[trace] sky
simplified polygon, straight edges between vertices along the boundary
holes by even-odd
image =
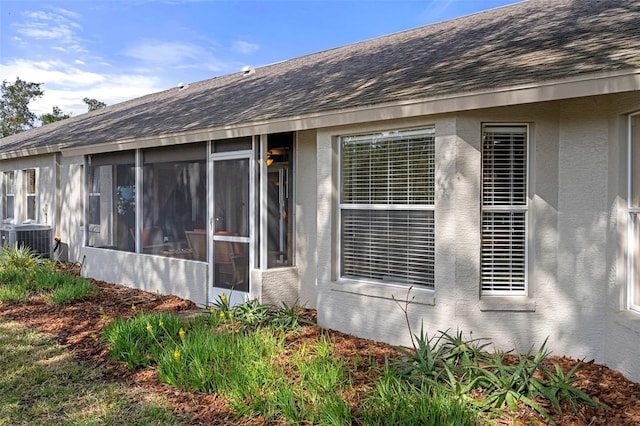
[[[173,87],[240,71],[246,65],[258,67],[333,48],[518,2],[510,0],[257,0],[104,0],[100,1],[82,0],[0,0],[0,80],[14,83],[17,77],[28,82],[40,83],[45,96],[29,104],[30,110],[38,115],[51,112],[54,106],[75,116],[88,111],[83,98],[94,98],[109,105]]]

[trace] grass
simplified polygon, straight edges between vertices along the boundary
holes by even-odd
[[[66,273],[58,270],[56,263],[49,260],[39,259],[33,251],[24,247],[5,247],[0,248],[0,302],[24,302],[32,295],[45,295],[54,305],[64,305],[88,298],[95,294],[97,289],[89,280]]]
[[[425,384],[417,388],[405,379],[402,373],[389,364],[383,372],[375,363],[366,363],[371,388],[365,389],[354,380],[363,361],[343,359],[335,350],[335,343],[327,335],[321,334],[298,345],[290,345],[291,339],[306,320],[294,317],[295,310],[288,306],[269,310],[259,309],[254,301],[231,309],[224,298],[207,314],[188,319],[167,313],[143,313],[129,319],[116,319],[104,328],[103,335],[113,357],[125,363],[129,368],[150,367],[155,368],[161,381],[184,390],[220,395],[227,400],[237,415],[249,418],[262,417],[268,422],[291,424],[345,425],[352,424],[425,424],[426,419],[435,425],[475,425],[484,414],[468,401],[450,394],[439,384]],[[370,393],[365,405],[359,406],[361,400],[347,396]],[[393,416],[388,413],[391,407],[398,407]],[[245,321],[261,325],[248,328]]]
[[[174,425],[187,423],[188,419],[176,415],[160,397],[152,396],[141,389],[124,384],[103,380],[101,371],[76,364],[65,350],[44,335],[0,318],[0,404],[0,425],[112,425],[116,424],[139,425]]]

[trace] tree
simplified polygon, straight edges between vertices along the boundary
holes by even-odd
[[[83,101],[88,107],[88,112],[90,112],[107,106],[106,103],[97,100],[92,98],[89,98],[85,97],[84,99],[83,97]]]
[[[33,127],[37,118],[35,114],[29,110],[28,104],[34,99],[42,97],[44,93],[40,87],[42,83],[35,83],[23,81],[18,77],[12,85],[4,79],[0,88],[1,95],[0,102],[0,129],[3,137],[18,133]]]
[[[70,118],[70,114],[64,114],[60,108],[54,105],[52,113],[46,113],[39,117],[43,125]]]

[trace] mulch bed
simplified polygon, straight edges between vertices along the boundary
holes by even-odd
[[[173,296],[164,296],[104,282],[94,281],[99,289],[98,295],[90,300],[63,307],[52,306],[43,298],[31,298],[28,303],[0,303],[0,315],[34,329],[53,335],[55,339],[71,351],[75,359],[84,364],[103,370],[105,379],[124,381],[166,398],[176,412],[190,415],[192,424],[241,425],[264,425],[263,419],[237,419],[222,397],[179,390],[159,382],[153,369],[130,371],[122,365],[111,360],[100,337],[102,328],[114,318],[129,317],[139,312],[156,311],[189,312],[198,308],[193,302]],[[593,362],[585,362],[575,375],[579,378],[577,385],[595,400],[608,405],[610,409],[583,406],[574,414],[568,408],[561,413],[553,413],[553,419],[557,424],[578,426],[595,425],[640,425],[640,384],[629,381],[618,372]],[[338,353],[344,357],[357,357],[366,361],[361,367],[363,374],[354,380],[365,386],[370,378],[365,375],[368,360],[383,366],[385,358],[398,355],[395,349],[387,345],[312,326],[305,326],[293,343],[301,343],[306,339],[314,339],[322,334],[329,335],[335,342]],[[522,407],[517,416],[521,420],[504,419],[504,424],[541,424],[540,417],[530,410]],[[557,362],[566,372],[575,365],[576,359],[554,356],[548,361]],[[314,311],[309,310],[308,315],[313,317]]]

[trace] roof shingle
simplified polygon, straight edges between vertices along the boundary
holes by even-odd
[[[232,74],[191,84],[184,90],[175,88],[139,98],[1,139],[0,153],[26,148],[67,145],[78,146],[194,130],[366,106],[382,103],[503,87],[572,77],[585,74],[640,68],[640,0],[531,0],[525,2],[305,56],[259,68],[252,75]]]

